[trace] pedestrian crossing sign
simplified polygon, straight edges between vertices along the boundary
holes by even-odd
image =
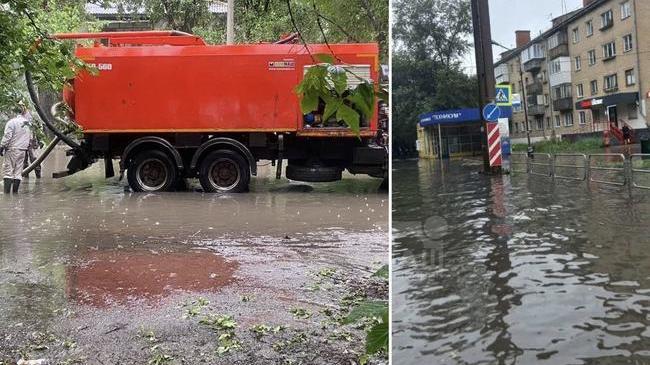
[[[511,94],[511,85],[497,85],[496,88],[496,94],[495,101],[496,105],[501,106],[512,106]]]

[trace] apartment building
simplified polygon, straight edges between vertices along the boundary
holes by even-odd
[[[517,48],[502,55],[502,59],[494,65],[498,83],[507,81],[501,74],[507,68],[509,72],[508,79],[513,81],[523,72],[529,124],[527,133],[524,122],[523,109],[515,108],[510,123],[512,136],[515,143],[523,142],[529,133],[532,141],[565,135],[599,132],[609,127],[610,122],[619,127],[626,124],[635,129],[647,128],[646,102],[650,94],[646,88],[650,83],[650,22],[640,20],[650,18],[650,0],[584,0],[583,8],[554,19],[551,28],[525,45],[517,44]],[[515,58],[521,61],[521,69],[509,66]],[[518,40],[522,31],[517,31]]]
[[[521,49],[527,45],[531,41],[530,31],[516,31],[516,39],[517,49],[502,53],[501,58],[495,65],[495,77],[496,83],[504,85],[510,84],[514,101],[513,106],[513,113],[510,122],[510,126],[511,133],[519,133],[525,131],[525,115],[523,112],[523,89],[526,83],[522,83],[522,79],[530,78],[529,74],[523,72],[521,65]]]
[[[635,129],[646,128],[645,114],[641,104],[646,98],[638,83],[641,49],[637,41],[637,28],[636,19],[638,14],[634,11],[635,3],[645,4],[636,9],[648,8],[648,0],[594,1],[587,2],[587,11],[571,20],[568,25],[571,34],[570,51],[573,62],[571,75],[575,93],[577,122],[571,130],[575,133],[586,131],[601,131],[608,128],[610,122],[620,128],[624,122]],[[646,45],[645,51],[650,50]],[[650,10],[645,15],[650,15]]]

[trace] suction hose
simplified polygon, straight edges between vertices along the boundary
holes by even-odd
[[[55,126],[49,115],[47,115],[40,104],[33,82],[32,76],[30,71],[26,70],[25,73],[25,78],[28,91],[32,102],[35,108],[37,113],[48,129],[57,137],[62,141],[75,150],[79,151],[83,150],[81,146],[64,133],[58,130]]]
[[[54,138],[47,146],[40,156],[26,168],[24,169],[22,174],[24,177],[26,176],[44,161],[47,156],[51,153],[54,148],[61,140],[62,139],[57,136],[54,137]]]
[[[52,151],[57,144],[62,141],[72,148],[82,159],[87,160],[87,158],[81,146],[77,142],[73,140],[65,133],[56,128],[54,123],[48,114],[44,111],[42,106],[39,101],[33,82],[31,71],[25,70],[25,78],[28,91],[32,102],[38,115],[45,125],[55,136],[53,140],[48,145],[40,156],[23,171],[23,176],[27,175],[43,162]],[[61,103],[56,103],[52,108],[52,115],[55,115],[56,107]]]

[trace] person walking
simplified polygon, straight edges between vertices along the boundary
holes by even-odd
[[[4,156],[3,169],[4,193],[8,194],[13,191],[14,194],[18,193],[19,188],[22,178],[23,165],[26,153],[32,143],[33,137],[29,125],[31,118],[24,104],[20,103],[16,111],[17,115],[13,118],[9,120],[5,126],[4,134],[0,143],[0,156]]]

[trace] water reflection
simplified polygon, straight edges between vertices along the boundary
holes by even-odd
[[[480,166],[469,163],[450,163],[443,176],[436,163],[424,162],[395,163],[393,207],[395,227],[393,289],[394,297],[394,360],[401,364],[442,363],[466,363],[531,364],[546,360],[556,364],[617,363],[646,363],[650,361],[650,330],[646,330],[650,320],[650,260],[646,252],[650,234],[647,222],[650,212],[649,198],[637,194],[631,201],[625,191],[588,189],[585,184],[553,183],[540,177],[530,178],[523,176],[492,178],[479,174]],[[444,222],[444,234],[427,227],[427,221]]]

